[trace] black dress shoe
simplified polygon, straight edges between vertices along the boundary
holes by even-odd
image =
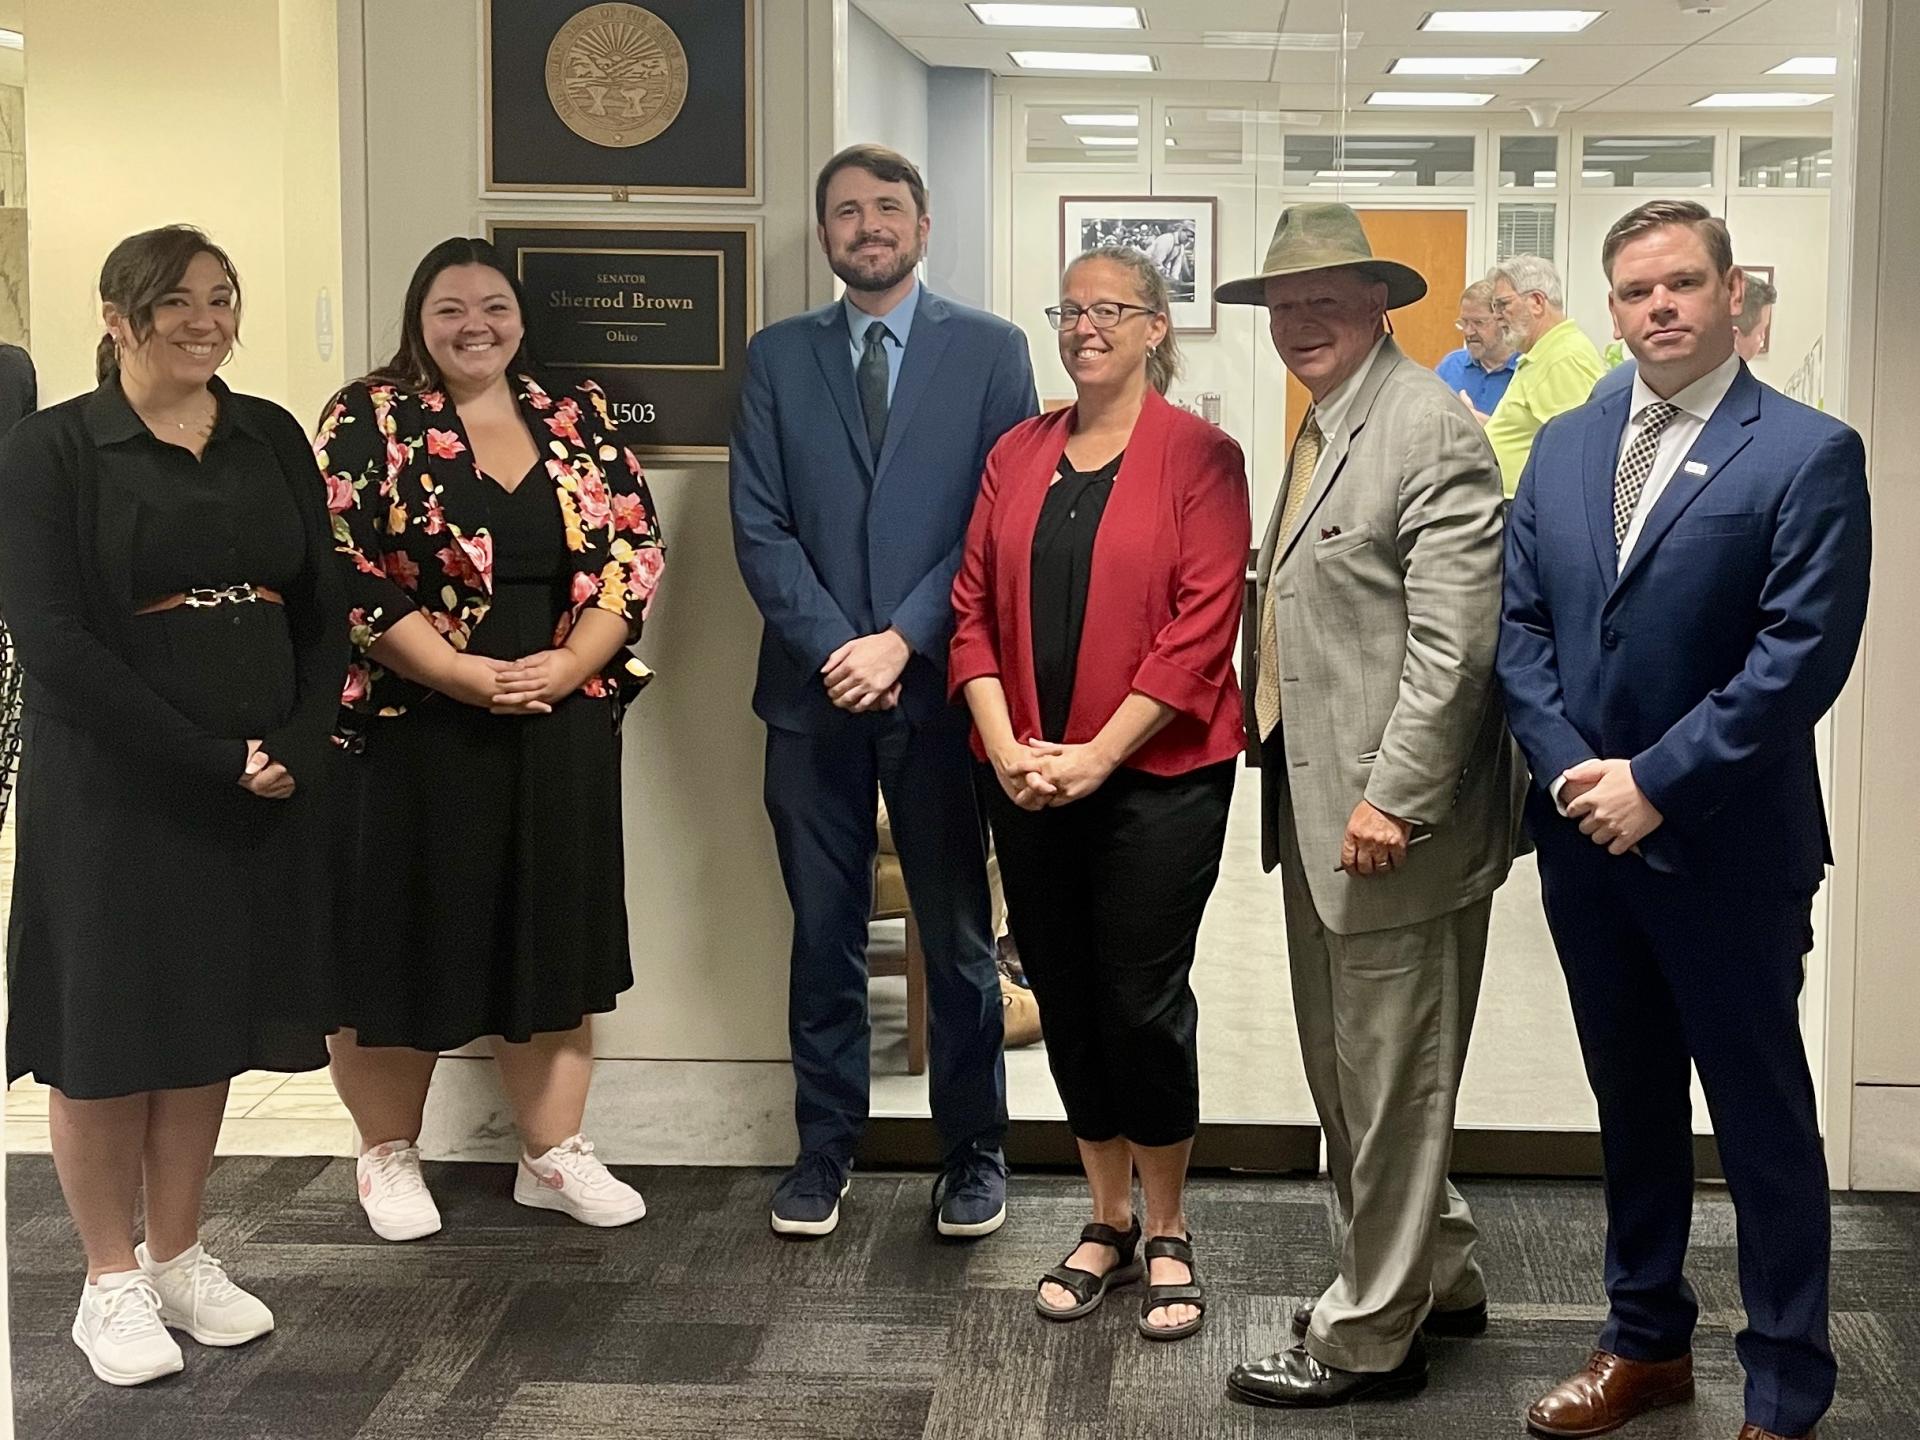
[[[1287,1408],[1329,1407],[1370,1399],[1385,1399],[1413,1394],[1426,1387],[1429,1363],[1422,1343],[1417,1335],[1404,1361],[1389,1372],[1355,1372],[1329,1367],[1316,1359],[1300,1344],[1257,1361],[1246,1362],[1234,1368],[1227,1381],[1228,1396],[1244,1403]]]
[[[1426,1336],[1440,1338],[1472,1338],[1484,1334],[1490,1326],[1487,1302],[1483,1301],[1471,1306],[1447,1310],[1431,1309],[1421,1324],[1421,1332]],[[1316,1302],[1308,1301],[1297,1308],[1292,1317],[1293,1332],[1296,1339],[1304,1339],[1310,1327]]]

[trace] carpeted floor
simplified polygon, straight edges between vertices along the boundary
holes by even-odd
[[[758,1171],[677,1169],[624,1171],[647,1195],[650,1217],[625,1231],[595,1231],[511,1204],[508,1168],[471,1165],[428,1166],[447,1229],[427,1241],[390,1246],[369,1234],[351,1197],[352,1167],[340,1160],[237,1158],[220,1161],[209,1190],[207,1245],[277,1311],[278,1333],[238,1352],[187,1346],[185,1374],[133,1391],[98,1384],[68,1337],[82,1269],[49,1161],[14,1155],[8,1165],[15,1422],[23,1440],[349,1440],[555,1440],[559,1436],[794,1440],[1042,1440],[1178,1440],[1262,1436],[1469,1440],[1517,1436],[1526,1400],[1583,1360],[1600,1316],[1598,1190],[1584,1182],[1469,1182],[1492,1289],[1493,1330],[1484,1339],[1436,1343],[1429,1391],[1410,1401],[1311,1414],[1254,1411],[1225,1401],[1220,1383],[1234,1361],[1280,1344],[1290,1310],[1329,1276],[1330,1196],[1321,1183],[1233,1176],[1197,1180],[1189,1209],[1213,1305],[1203,1334],[1179,1345],[1150,1345],[1133,1333],[1134,1292],[1121,1292],[1088,1321],[1048,1326],[1030,1312],[1032,1278],[1066,1252],[1083,1216],[1080,1183],[1069,1175],[1017,1176],[1009,1225],[972,1247],[939,1243],[926,1219],[927,1176],[857,1175],[837,1235],[811,1246],[774,1240],[763,1220],[772,1177]],[[1834,1340],[1842,1365],[1841,1396],[1823,1440],[1914,1440],[1920,1419],[1920,1199],[1837,1196]],[[1703,1306],[1697,1403],[1635,1425],[1633,1440],[1732,1440],[1741,1420],[1731,1210],[1721,1192],[1701,1191],[1692,1274]]]

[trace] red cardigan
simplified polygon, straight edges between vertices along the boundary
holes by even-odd
[[[1149,392],[1131,436],[1095,541],[1083,632],[1066,735],[1040,737],[1069,744],[1090,741],[1134,690],[1179,712],[1125,762],[1132,768],[1170,776],[1231,758],[1244,750],[1242,701],[1233,666],[1251,532],[1250,503],[1242,452],[1226,433]],[[1040,718],[1031,644],[1031,548],[1039,514],[1071,433],[1077,406],[1028,419],[1005,434],[989,456],[952,594],[956,625],[949,658],[949,692],[957,698],[970,680],[997,675],[1005,690],[1014,732],[1023,740],[1038,734]],[[972,748],[984,758],[977,729]]]

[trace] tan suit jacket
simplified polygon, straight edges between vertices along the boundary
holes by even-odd
[[[1270,871],[1289,855],[1301,867],[1322,921],[1334,933],[1350,934],[1424,922],[1485,897],[1503,882],[1516,851],[1526,775],[1508,735],[1493,670],[1501,606],[1503,524],[1500,473],[1483,431],[1442,381],[1410,360],[1389,337],[1375,353],[1346,419],[1345,433],[1330,436],[1310,490],[1289,533],[1278,533],[1284,486],[1258,555],[1258,602],[1274,592],[1282,719],[1262,749],[1263,864]],[[1410,847],[1405,867],[1366,879],[1337,872],[1348,817],[1361,799],[1431,834]],[[1244,690],[1251,699],[1259,684],[1257,656]]]

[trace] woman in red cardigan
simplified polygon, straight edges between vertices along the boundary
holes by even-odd
[[[1080,256],[1063,276],[1061,304],[1049,310],[1078,403],[1016,426],[992,450],[956,580],[949,682],[973,712],[976,751],[996,778],[987,801],[1014,938],[1039,1002],[1049,1059],[1090,1184],[1094,1214],[1076,1249],[1042,1280],[1034,1303],[1044,1318],[1070,1321],[1093,1311],[1110,1288],[1140,1278],[1142,1233],[1148,1288],[1137,1325],[1148,1339],[1179,1339],[1199,1329],[1205,1308],[1183,1212],[1184,1179],[1198,1116],[1197,1007],[1189,979],[1202,912],[1217,877],[1242,730],[1242,702],[1232,663],[1251,528],[1242,452],[1229,436],[1163,400],[1177,364],[1165,278],[1139,251],[1103,247]],[[1132,1175],[1139,1172],[1146,1200],[1145,1226],[1132,1212]]]

